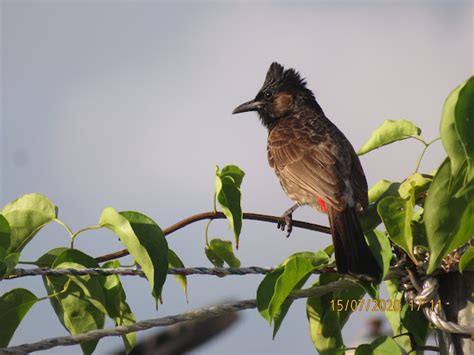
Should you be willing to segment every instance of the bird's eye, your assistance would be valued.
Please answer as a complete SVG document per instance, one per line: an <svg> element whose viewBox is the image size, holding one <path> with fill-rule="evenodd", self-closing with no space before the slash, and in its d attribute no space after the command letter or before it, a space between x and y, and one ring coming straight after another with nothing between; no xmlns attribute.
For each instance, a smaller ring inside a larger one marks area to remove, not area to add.
<svg viewBox="0 0 474 355"><path fill-rule="evenodd" d="M274 94L270 91L266 91L264 92L264 96L266 99L270 99L273 95Z"/></svg>

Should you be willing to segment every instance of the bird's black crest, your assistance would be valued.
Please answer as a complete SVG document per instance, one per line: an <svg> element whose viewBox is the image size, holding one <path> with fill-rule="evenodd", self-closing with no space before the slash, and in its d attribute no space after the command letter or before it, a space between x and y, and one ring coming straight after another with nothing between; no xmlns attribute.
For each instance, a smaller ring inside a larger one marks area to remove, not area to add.
<svg viewBox="0 0 474 355"><path fill-rule="evenodd" d="M300 75L297 71L291 68L286 70L283 66L276 62L273 62L268 69L263 87L266 88L271 86L277 83L287 86L306 88L306 81Z"/></svg>

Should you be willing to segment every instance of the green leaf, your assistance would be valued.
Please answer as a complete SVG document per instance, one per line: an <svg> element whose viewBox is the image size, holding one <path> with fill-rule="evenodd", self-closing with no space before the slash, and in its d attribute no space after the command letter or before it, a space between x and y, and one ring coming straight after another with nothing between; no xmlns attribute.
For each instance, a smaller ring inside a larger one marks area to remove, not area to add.
<svg viewBox="0 0 474 355"><path fill-rule="evenodd" d="M174 251L170 249L168 249L168 259L169 267L176 268L185 268L184 264ZM174 275L175 278L178 283L182 288L185 296L186 302L187 304L188 302L187 283L187 279L185 275Z"/></svg>
<svg viewBox="0 0 474 355"><path fill-rule="evenodd" d="M401 248L414 260L413 252L413 237L411 227L411 223L413 215L413 208L411 200L405 200L400 197L392 196L387 196L379 204L377 210L384 223L388 234L393 243L397 245Z"/></svg>
<svg viewBox="0 0 474 355"><path fill-rule="evenodd" d="M70 334L75 335L89 331L103 328L105 320L106 306L104 291L103 286L104 280L104 276L94 276L87 275L83 276L48 276L42 278L48 293L51 297L49 299L61 324L66 328ZM84 268L99 267L95 259L78 250L72 249L67 249L58 255L51 266L53 268L74 268L79 269ZM91 354L94 350L98 341L89 341L80 344L82 349L85 354ZM48 253L40 258L43 263L59 250L59 248Z"/></svg>
<svg viewBox="0 0 474 355"><path fill-rule="evenodd" d="M167 242L160 227L150 218L138 212L128 211L118 213L115 209L108 207L103 211L99 221L99 224L113 231L119 238L126 247L135 260L136 263L140 266L149 282L151 290L157 304L167 275L168 265L168 247Z"/></svg>
<svg viewBox="0 0 474 355"><path fill-rule="evenodd" d="M383 336L376 339L370 344L363 344L358 346L355 352L355 355L394 355L403 354L400 348L395 341L391 337Z"/></svg>
<svg viewBox="0 0 474 355"><path fill-rule="evenodd" d="M452 177L456 177L467 160L467 169L464 174L470 182L474 177L474 138L472 133L474 130L474 77L471 77L453 90L447 98L444 104L440 128L440 132L443 145L451 161L452 166L451 169Z"/></svg>
<svg viewBox="0 0 474 355"><path fill-rule="evenodd" d="M273 332L273 339L274 339L281 326L281 325L293 302L293 300L287 299L286 299L280 308L280 310L273 318L273 325L274 323ZM304 285L308 279L308 278L312 275L308 274L299 281L293 289L293 291L300 290Z"/></svg>
<svg viewBox="0 0 474 355"><path fill-rule="evenodd" d="M422 346L425 344L429 334L430 329L429 324L427 320L422 311L415 308L412 310L408 304L403 304L401 311L401 321L405 329L413 336L417 346Z"/></svg>
<svg viewBox="0 0 474 355"><path fill-rule="evenodd" d="M431 253L429 264L427 272L432 273L441 263L443 258L453 250L465 243L474 235L474 189L467 189L463 186L465 165L456 177L452 178L451 164L448 157L441 165L428 192L424 208L424 220L426 228L427 238ZM460 194L459 191L466 191Z"/></svg>
<svg viewBox="0 0 474 355"><path fill-rule="evenodd" d="M8 223L8 222L4 216L0 214L0 247L4 248L6 251L9 247L10 243L10 227Z"/></svg>
<svg viewBox="0 0 474 355"><path fill-rule="evenodd" d="M0 258L0 271L1 269L0 276L0 280L3 278L8 276L18 263L20 257L20 253L12 253L7 255L6 255L2 258ZM6 251L2 247L2 252Z"/></svg>
<svg viewBox="0 0 474 355"><path fill-rule="evenodd" d="M103 328L105 319L104 313L96 308L92 303L85 299L81 288L76 283L69 283L65 293L60 292L65 289L68 277L44 277L44 283L49 295L57 294L49 299L51 304L61 323L70 334L75 335L89 331ZM80 346L85 354L92 354L98 342L98 341L81 342Z"/></svg>
<svg viewBox="0 0 474 355"><path fill-rule="evenodd" d="M392 258L392 250L390 242L388 238L385 234L378 230L375 229L371 231L365 232L365 237L371 251L383 272L382 279L383 279L389 270L390 262Z"/></svg>
<svg viewBox="0 0 474 355"><path fill-rule="evenodd" d="M394 306L392 311L385 310L385 314L392 328L394 335L398 335L406 333L411 333L418 347L424 345L429 333L429 325L421 310L410 310L407 304L404 304L403 293L398 291L398 285L396 281L389 280L385 282L388 290L389 298L392 302ZM394 338L395 340L406 352L410 352L412 349L412 345L409 337L405 335ZM423 354L423 351L417 351L416 354Z"/></svg>
<svg viewBox="0 0 474 355"><path fill-rule="evenodd" d="M309 322L310 334L313 344L320 354L340 354L344 347L341 331L344 325L352 312L351 307L345 307L346 303L357 302L361 299L365 293L364 289L355 283L354 286L341 291L337 291L326 294L319 297L312 297L308 298L306 307L307 317ZM334 273L326 273L321 275L319 280L314 285L326 285L337 280L341 277ZM341 311L336 310L338 301L342 303L344 309Z"/></svg>
<svg viewBox="0 0 474 355"><path fill-rule="evenodd" d="M30 309L38 300L36 296L28 290L19 288L10 291L2 295L0 299L0 347L7 347L15 331L26 314Z"/></svg>
<svg viewBox="0 0 474 355"><path fill-rule="evenodd" d="M358 346L355 351L355 355L371 355L373 354L373 350L371 344L362 344Z"/></svg>
<svg viewBox="0 0 474 355"><path fill-rule="evenodd" d="M459 263L459 270L462 274L463 269L464 270L474 271L474 248L472 245L461 257Z"/></svg>
<svg viewBox="0 0 474 355"><path fill-rule="evenodd" d="M106 313L106 307L103 286L104 276L94 276L86 275L84 276L69 276L70 280L78 285L82 290L86 298L98 309L104 313ZM76 249L68 249L57 256L52 265L52 268L57 269L70 269L99 268L99 266L95 259L88 255Z"/></svg>
<svg viewBox="0 0 474 355"><path fill-rule="evenodd" d="M395 182L390 182L386 180L381 180L372 187L369 191L369 197L370 205L366 208L364 212L359 215L359 220L364 231L365 232L375 229L381 222L381 219L377 211L377 207L381 200L388 196L399 196L398 191L400 184Z"/></svg>
<svg viewBox="0 0 474 355"><path fill-rule="evenodd" d="M474 178L474 136L472 132L474 132L474 76L471 76L465 83L462 89L460 90L458 99L455 110L456 129L456 133L458 133L460 141L466 155L467 165L467 180L471 182Z"/></svg>
<svg viewBox="0 0 474 355"><path fill-rule="evenodd" d="M223 169L224 173L219 171L219 167L216 167L215 192L218 201L234 233L236 243L236 247L238 250L239 242L239 237L241 232L243 215L241 204L241 194L240 187L244 174L238 167L232 166L228 166Z"/></svg>
<svg viewBox="0 0 474 355"><path fill-rule="evenodd" d="M389 191L395 183L391 181L383 179L382 179L372 186L368 191L369 203L372 203L379 199Z"/></svg>
<svg viewBox="0 0 474 355"><path fill-rule="evenodd" d="M404 199L408 199L412 197L412 195L416 197L428 190L429 187L432 181L430 178L426 178L419 173L415 173L407 178L399 187L399 195Z"/></svg>
<svg viewBox="0 0 474 355"><path fill-rule="evenodd" d="M322 250L329 256L330 258L331 256L334 252L334 245L332 244L330 244Z"/></svg>
<svg viewBox="0 0 474 355"><path fill-rule="evenodd" d="M37 233L43 226L56 218L56 209L53 203L45 196L35 193L23 195L23 196L9 203L2 209L1 213L9 223L10 229L10 239L9 252L20 252L25 246Z"/></svg>
<svg viewBox="0 0 474 355"><path fill-rule="evenodd" d="M278 317L282 318L286 312L283 305L288 296L293 290L303 286L299 283L314 270L320 266L325 264L329 261L329 257L323 250L316 253L312 252L305 252L297 253L287 258L281 265L266 276L260 284L257 290L257 307L261 315L265 319L271 324L274 319Z"/></svg>
<svg viewBox="0 0 474 355"><path fill-rule="evenodd" d="M348 320L351 314L353 313L351 304L354 300L357 301L362 299L366 293L366 291L363 286L358 284L354 283L354 286L346 288L342 290L338 291L334 291L332 294L332 298L337 301L339 299L343 302L344 306L346 303L350 305L345 310L346 306L343 311L336 312L338 316L341 330ZM326 276L322 279L327 283L332 282L331 279L325 280ZM339 274L338 278L333 280L335 281L342 278Z"/></svg>
<svg viewBox="0 0 474 355"><path fill-rule="evenodd" d="M275 292L275 286L278 279L284 271L284 267L280 267L275 269L271 272L267 274L259 285L257 290L257 294L256 298L257 302L257 308L262 317L266 320L271 324L272 322L272 318L269 312L269 305Z"/></svg>
<svg viewBox="0 0 474 355"><path fill-rule="evenodd" d="M232 247L232 243L229 241L227 241L216 238L217 239L212 239L206 247L205 252L211 262L217 267L222 267L224 262L228 264L230 267L234 267L238 268L241 264L239 259L235 257Z"/></svg>
<svg viewBox="0 0 474 355"><path fill-rule="evenodd" d="M136 319L127 302L126 301L126 295L121 283L118 275L107 275L103 283L105 296L107 313L114 322L115 326L124 326L132 324L136 322ZM136 343L136 333L134 332L123 335L122 338L127 355ZM116 260L103 264L102 268L120 268L120 263Z"/></svg>
<svg viewBox="0 0 474 355"><path fill-rule="evenodd" d="M398 355L398 354L402 355L402 352L400 348L394 340L390 337L386 336L382 336L374 340L371 344L373 351L372 355Z"/></svg>
<svg viewBox="0 0 474 355"><path fill-rule="evenodd" d="M65 251L70 249L69 248L63 247L58 247L60 248L55 248L47 252L40 257L38 259L35 263L38 267L51 267L54 262L58 256L59 255Z"/></svg>
<svg viewBox="0 0 474 355"><path fill-rule="evenodd" d="M379 294L380 294L379 289L379 284L375 282L371 282L362 280L358 280L358 285L362 287L365 291L372 299L376 300L380 299Z"/></svg>
<svg viewBox="0 0 474 355"><path fill-rule="evenodd" d="M224 260L215 253L214 250L211 249L210 246L206 246L205 249L205 254L209 261L216 267L223 267L224 265Z"/></svg>
<svg viewBox="0 0 474 355"><path fill-rule="evenodd" d="M419 136L421 131L412 121L401 119L399 120L385 120L382 125L372 132L371 136L367 142L362 146L358 152L358 155L363 155L373 150L396 141L407 139L411 136Z"/></svg>
<svg viewBox="0 0 474 355"><path fill-rule="evenodd" d="M220 172L220 177L228 176L232 177L237 187L240 188L242 182L245 175L245 172L241 170L238 166L234 165L228 165L224 167L223 167L221 171Z"/></svg>
<svg viewBox="0 0 474 355"><path fill-rule="evenodd" d="M319 354L343 354L343 350L344 346L341 331L341 327L337 310L335 310L331 302L334 298L333 292L317 297L311 297L307 299L306 310L309 326L310 335L314 346ZM319 280L312 286L321 286L335 281L339 278L334 274L322 274Z"/></svg>
<svg viewBox="0 0 474 355"><path fill-rule="evenodd" d="M276 282L274 293L268 307L269 316L273 319L278 314L283 303L299 282L313 271L322 265L326 264L329 260L328 255L322 251L314 253L310 252L296 253L283 262L284 270Z"/></svg>
<svg viewBox="0 0 474 355"><path fill-rule="evenodd" d="M388 280L384 282L388 291L388 297L392 302L394 306L390 311L386 310L385 313L386 317L388 320L392 329L394 335L399 335L408 332L406 328L403 326L401 316L401 306L403 299L403 293L398 291L398 285L396 281ZM408 353L411 349L411 345L410 340L408 336L400 336L395 338L395 341Z"/></svg>
<svg viewBox="0 0 474 355"><path fill-rule="evenodd" d="M424 248L427 250L429 249L426 232L425 225L423 222L419 222L413 221L411 222L411 226L413 237L413 245L415 246L419 246Z"/></svg>
<svg viewBox="0 0 474 355"><path fill-rule="evenodd" d="M3 261L6 257L7 256L7 252L4 248L0 246L0 281L7 273L7 265Z"/></svg>

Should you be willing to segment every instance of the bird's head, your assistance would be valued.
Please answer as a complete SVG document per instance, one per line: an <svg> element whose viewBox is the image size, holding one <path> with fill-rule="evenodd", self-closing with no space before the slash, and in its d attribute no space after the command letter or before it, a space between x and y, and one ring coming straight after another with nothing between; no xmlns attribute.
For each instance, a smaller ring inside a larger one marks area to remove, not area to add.
<svg viewBox="0 0 474 355"><path fill-rule="evenodd" d="M264 125L269 128L282 117L292 114L295 110L303 105L315 106L319 107L315 100L313 93L306 87L306 82L297 71L291 68L286 70L280 63L273 62L268 69L264 83L262 87L254 99L244 103L235 108L232 113L234 114L252 111L257 111Z"/></svg>

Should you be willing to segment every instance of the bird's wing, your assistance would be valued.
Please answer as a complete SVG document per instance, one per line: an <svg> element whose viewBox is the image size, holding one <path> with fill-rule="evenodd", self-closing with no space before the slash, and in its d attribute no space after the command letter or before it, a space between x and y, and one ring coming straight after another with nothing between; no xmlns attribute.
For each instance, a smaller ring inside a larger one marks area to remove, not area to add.
<svg viewBox="0 0 474 355"><path fill-rule="evenodd" d="M303 126L290 127L282 125L270 131L268 142L268 156L270 165L276 170L283 184L296 186L324 201L337 210L345 209L349 201L348 192L346 182L351 181L351 156L344 145L324 132L309 130Z"/></svg>
<svg viewBox="0 0 474 355"><path fill-rule="evenodd" d="M355 196L356 200L363 209L368 205L368 187L366 178L361 164L359 158L353 149L351 149L352 153L352 158L351 160L352 164L351 175L351 183Z"/></svg>

